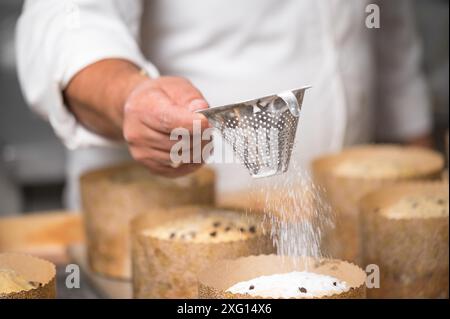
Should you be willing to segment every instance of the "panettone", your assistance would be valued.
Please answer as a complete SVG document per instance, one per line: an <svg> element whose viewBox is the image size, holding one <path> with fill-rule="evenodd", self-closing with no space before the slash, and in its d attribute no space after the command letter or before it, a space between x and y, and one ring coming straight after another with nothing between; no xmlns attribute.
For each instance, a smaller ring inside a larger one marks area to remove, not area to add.
<svg viewBox="0 0 450 319"><path fill-rule="evenodd" d="M448 183L434 182L413 182L387 187L369 194L361 200L362 255L364 264L377 264L380 270L380 288L368 289L368 296L378 298L448 298L449 278L449 188Z"/></svg>
<svg viewBox="0 0 450 319"><path fill-rule="evenodd" d="M305 257L292 257L273 255L257 255L216 262L204 269L199 277L199 298L229 299L269 298L326 299L365 298L366 290L365 282L366 274L362 269L351 263L333 259L316 259Z"/></svg>
<svg viewBox="0 0 450 319"><path fill-rule="evenodd" d="M358 202L362 197L370 192L386 186L404 181L413 180L438 179L444 166L443 157L438 153L431 150L415 147L408 147L392 145L366 145L348 148L337 154L327 155L314 160L312 167L315 181L323 188L336 215L336 228L328 234L324 241L324 248L334 257L359 263L361 262L360 249Z"/></svg>
<svg viewBox="0 0 450 319"><path fill-rule="evenodd" d="M183 177L172 179L151 174L146 168L134 163L130 163L89 172L82 176L80 182L88 252L88 258L90 266L95 272L111 277L123 279L131 279L129 224L132 218L143 212L158 208L191 204L208 205L213 204L215 195L214 182L214 172L206 167L200 169L194 173Z"/></svg>
<svg viewBox="0 0 450 319"><path fill-rule="evenodd" d="M132 223L133 242L132 249L133 271L133 289L135 298L197 298L197 273L209 263L219 260L262 253L272 253L274 249L270 237L264 231L260 214L247 214L241 211L233 209L201 206L186 206L143 214L134 219Z"/></svg>

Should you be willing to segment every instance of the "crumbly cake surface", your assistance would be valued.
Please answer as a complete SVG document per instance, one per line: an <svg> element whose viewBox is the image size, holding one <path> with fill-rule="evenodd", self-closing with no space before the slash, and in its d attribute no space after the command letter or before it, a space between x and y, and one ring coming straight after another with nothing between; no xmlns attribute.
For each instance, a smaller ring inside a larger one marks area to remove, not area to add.
<svg viewBox="0 0 450 319"><path fill-rule="evenodd" d="M426 195L405 196L394 204L382 210L382 214L387 217L392 219L415 218L436 218L449 216L449 197L443 194L430 194Z"/></svg>
<svg viewBox="0 0 450 319"><path fill-rule="evenodd" d="M7 294L22 291L24 291L36 288L41 285L39 283L31 282L27 280L22 276L18 274L14 271L9 269L0 269L0 294Z"/></svg>
<svg viewBox="0 0 450 319"><path fill-rule="evenodd" d="M417 168L422 165L419 161L412 158L407 158L405 153L400 156L400 152L398 157L393 156L393 154L386 154L386 156L381 155L364 158L348 158L337 165L334 170L335 175L345 177L352 177L356 178L360 177L371 178L406 178L414 176L417 172Z"/></svg>
<svg viewBox="0 0 450 319"><path fill-rule="evenodd" d="M347 291L348 287L347 283L330 276L303 271L299 271L280 274L276 274L257 277L250 280L237 283L226 291L237 294L248 294L255 297L276 298L310 298L341 293Z"/></svg>
<svg viewBox="0 0 450 319"><path fill-rule="evenodd" d="M255 218L231 211L207 211L191 216L173 221L154 228L149 229L142 231L142 235L155 237L159 239L172 240L177 240L195 243L211 243L226 242L249 239L259 234L263 231Z"/></svg>

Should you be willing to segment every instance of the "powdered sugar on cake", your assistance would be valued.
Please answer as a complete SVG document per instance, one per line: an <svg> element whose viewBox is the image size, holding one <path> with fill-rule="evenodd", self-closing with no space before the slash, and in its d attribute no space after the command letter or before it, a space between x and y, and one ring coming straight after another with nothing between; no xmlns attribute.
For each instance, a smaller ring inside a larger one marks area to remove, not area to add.
<svg viewBox="0 0 450 319"><path fill-rule="evenodd" d="M288 273L262 276L246 281L240 282L229 288L227 292L242 294L248 294L255 297L276 298L308 298L341 293L349 289L346 283L330 276L303 271L301 272L297 271Z"/></svg>
<svg viewBox="0 0 450 319"><path fill-rule="evenodd" d="M334 173L338 176L358 178L364 177L367 178L385 178L408 177L416 173L416 166L420 165L411 160L408 161L402 158L396 159L381 157L383 156L378 157L374 155L373 157L361 159L349 159L336 166Z"/></svg>

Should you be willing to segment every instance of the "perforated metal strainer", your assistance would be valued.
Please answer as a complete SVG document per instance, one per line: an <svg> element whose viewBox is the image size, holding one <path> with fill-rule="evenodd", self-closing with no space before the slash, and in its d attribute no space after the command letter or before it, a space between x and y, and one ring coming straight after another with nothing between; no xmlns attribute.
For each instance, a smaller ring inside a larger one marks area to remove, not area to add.
<svg viewBox="0 0 450 319"><path fill-rule="evenodd" d="M219 130L222 136L232 147L235 154L243 163L253 177L265 177L287 172L293 147L304 94L308 87L297 89L235 104L209 108L198 112L206 116L211 125Z"/></svg>

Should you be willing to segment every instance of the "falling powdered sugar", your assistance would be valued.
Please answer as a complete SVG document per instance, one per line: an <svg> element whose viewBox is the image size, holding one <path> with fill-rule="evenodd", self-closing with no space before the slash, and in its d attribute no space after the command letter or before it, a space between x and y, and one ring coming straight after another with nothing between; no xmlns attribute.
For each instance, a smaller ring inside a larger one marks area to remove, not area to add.
<svg viewBox="0 0 450 319"><path fill-rule="evenodd" d="M335 226L331 208L323 196L323 191L315 184L307 171L294 162L288 173L267 178L253 180L251 187L253 191L251 196L255 196L256 201L259 201L258 206L263 207L266 222L269 226L274 245L277 249L277 254L283 256L292 256L296 257L305 256L321 259L326 256L321 250L321 243L324 233Z"/></svg>

